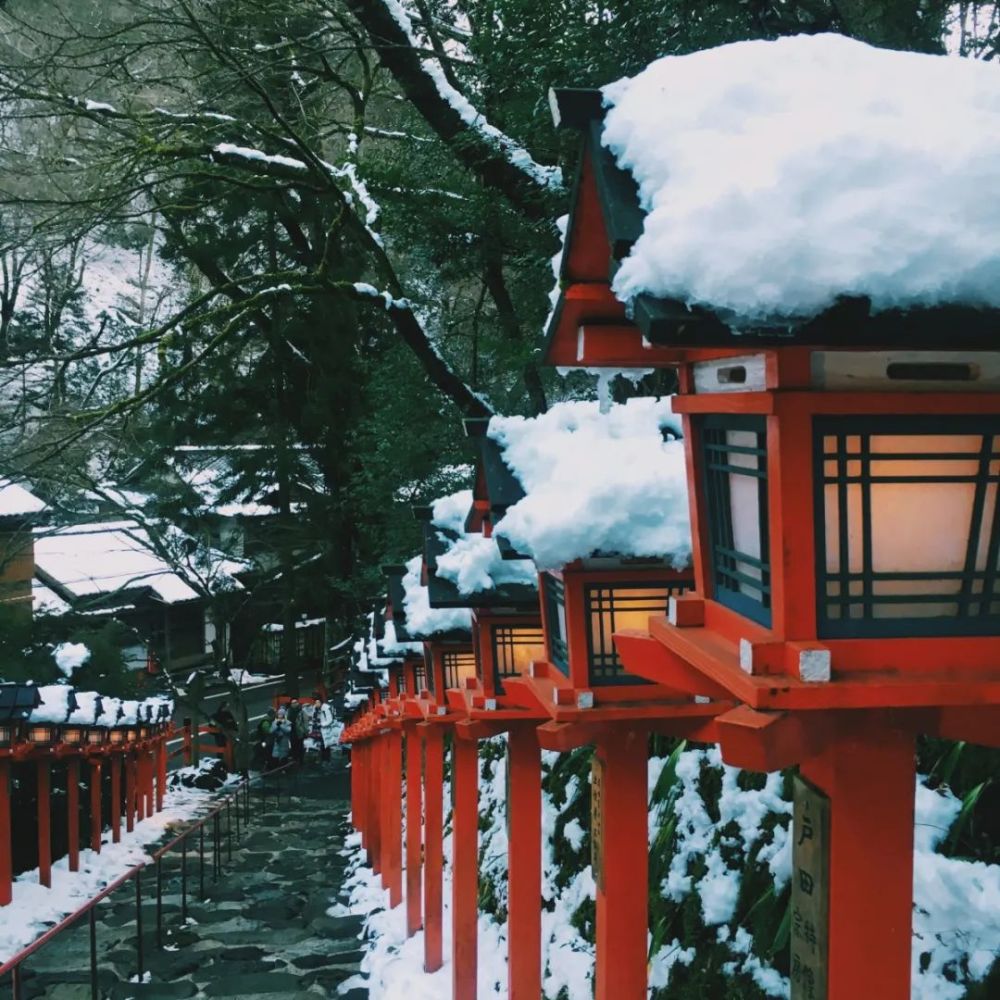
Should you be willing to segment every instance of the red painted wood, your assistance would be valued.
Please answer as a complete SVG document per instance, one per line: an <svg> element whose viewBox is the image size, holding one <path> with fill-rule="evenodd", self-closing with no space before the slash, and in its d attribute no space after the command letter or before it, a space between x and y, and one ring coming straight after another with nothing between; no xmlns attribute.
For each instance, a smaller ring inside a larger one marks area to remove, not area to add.
<svg viewBox="0 0 1000 1000"><path fill-rule="evenodd" d="M135 800L136 822L142 822L146 815L146 796L148 760L146 750L137 750L134 758L135 778Z"/></svg>
<svg viewBox="0 0 1000 1000"><path fill-rule="evenodd" d="M127 753L124 758L125 782L125 824L127 833L133 831L135 823L136 791L136 763L134 753Z"/></svg>
<svg viewBox="0 0 1000 1000"><path fill-rule="evenodd" d="M800 409L767 419L768 479L768 500L771 534L772 630L786 640L807 640L816 638L816 581L813 477L810 473L813 444L812 422L807 407L808 394L795 394L801 397Z"/></svg>
<svg viewBox="0 0 1000 1000"><path fill-rule="evenodd" d="M861 997L877 997L881 1000L910 1000L915 758L913 736L887 728L883 714L868 719L846 721L837 737L831 740L822 754L802 766L802 774L830 797L830 831L829 1000L857 1000Z"/></svg>
<svg viewBox="0 0 1000 1000"><path fill-rule="evenodd" d="M102 760L99 756L90 759L89 791L90 797L90 846L92 851L99 854L101 850L101 836L103 819L102 814ZM113 826L116 813L112 805L112 816Z"/></svg>
<svg viewBox="0 0 1000 1000"><path fill-rule="evenodd" d="M370 846L369 855L373 872L378 875L382 870L382 821L381 780L383 765L383 739L380 735L371 740L373 763L369 776L369 800L371 808L369 839Z"/></svg>
<svg viewBox="0 0 1000 1000"><path fill-rule="evenodd" d="M12 853L10 787L10 759L3 756L0 760L0 906L8 905L12 899Z"/></svg>
<svg viewBox="0 0 1000 1000"><path fill-rule="evenodd" d="M361 783L362 767L361 760L363 743L355 743L351 748L351 826L360 833L361 829ZM361 846L364 847L364 837L361 837Z"/></svg>
<svg viewBox="0 0 1000 1000"><path fill-rule="evenodd" d="M478 856L478 742L456 739L453 743L453 839L452 865L453 883L452 914L453 925L452 1000L476 1000L477 986Z"/></svg>
<svg viewBox="0 0 1000 1000"><path fill-rule="evenodd" d="M648 865L647 816L647 790L648 742L645 730L631 730L598 745L596 752L603 763L603 889L598 888L596 902L596 961L595 1000L645 1000L647 993Z"/></svg>
<svg viewBox="0 0 1000 1000"><path fill-rule="evenodd" d="M51 767L48 759L39 759L37 763L38 833L38 863L40 884L51 888Z"/></svg>
<svg viewBox="0 0 1000 1000"><path fill-rule="evenodd" d="M166 735L164 734L160 739L158 743L158 770L156 796L156 808L158 812L163 810L167 783L168 752Z"/></svg>
<svg viewBox="0 0 1000 1000"><path fill-rule="evenodd" d="M576 190L576 199L572 208L571 227L566 234L565 276L572 281L608 282L608 265L611 250L596 184L590 152L583 156L580 166L580 174Z"/></svg>
<svg viewBox="0 0 1000 1000"><path fill-rule="evenodd" d="M79 871L79 834L80 820L79 797L80 773L80 757L69 757L67 761L67 807L66 820L67 824L68 866L71 872Z"/></svg>
<svg viewBox="0 0 1000 1000"><path fill-rule="evenodd" d="M508 795L509 823L508 944L509 1000L536 1000L541 994L541 761L539 744L533 727L520 726L511 730L508 739L510 778Z"/></svg>
<svg viewBox="0 0 1000 1000"><path fill-rule="evenodd" d="M406 905L407 937L414 934L422 927L422 862L421 858L422 840L422 741L415 724L411 723L405 727L406 741Z"/></svg>
<svg viewBox="0 0 1000 1000"><path fill-rule="evenodd" d="M399 729L394 729L384 738L386 742L387 758L384 780L386 811L385 835L386 855L385 875L389 896L390 909L402 903L402 738Z"/></svg>
<svg viewBox="0 0 1000 1000"><path fill-rule="evenodd" d="M443 738L441 727L434 724L425 724L420 727L424 736L425 759L424 783L425 799L425 823L424 830L425 849L424 917L425 949L424 970L430 973L439 970L443 963L442 927L443 809Z"/></svg>
<svg viewBox="0 0 1000 1000"><path fill-rule="evenodd" d="M112 836L112 842L117 843L121 841L121 825L122 805L121 782L123 759L123 754L113 754L110 761L111 773L111 811L110 816Z"/></svg>

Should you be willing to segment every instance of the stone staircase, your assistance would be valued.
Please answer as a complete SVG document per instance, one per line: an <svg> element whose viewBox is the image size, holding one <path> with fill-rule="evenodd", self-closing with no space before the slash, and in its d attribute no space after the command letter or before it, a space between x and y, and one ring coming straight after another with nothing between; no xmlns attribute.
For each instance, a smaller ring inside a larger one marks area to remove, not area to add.
<svg viewBox="0 0 1000 1000"><path fill-rule="evenodd" d="M367 989L354 989L338 995L338 987L360 969L362 918L326 916L343 880L346 861L339 855L348 830L349 774L340 762L306 764L289 799L283 795L278 807L272 797L263 816L255 800L250 827L237 842L234 833L231 862L223 836L222 876L213 881L208 832L206 827L205 900L200 895L197 834L190 838L188 852L188 919L182 918L179 850L166 856L163 863L163 950L156 943L155 875L151 868L143 877L144 982L136 982L135 887L129 882L99 906L97 925L99 994L111 1000L202 997L291 998L341 995L348 1000L367 1000ZM25 999L91 1000L88 923L86 919L56 938L25 963L21 988Z"/></svg>

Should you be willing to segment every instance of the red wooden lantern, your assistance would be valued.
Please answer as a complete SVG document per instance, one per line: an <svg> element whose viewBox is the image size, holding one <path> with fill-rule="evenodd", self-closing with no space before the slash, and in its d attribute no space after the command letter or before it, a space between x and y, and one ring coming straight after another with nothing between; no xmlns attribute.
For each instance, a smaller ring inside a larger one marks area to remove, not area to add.
<svg viewBox="0 0 1000 1000"><path fill-rule="evenodd" d="M562 358L575 332L586 364L596 364L597 343L621 367L678 364L680 392L673 409L683 415L694 546L694 590L672 598L668 614L651 619L648 631L616 631L616 646L627 670L656 684L688 690L703 680L740 704L718 718L712 732L729 763L764 771L800 763L802 775L830 800L828 937L817 946L828 958L828 996L836 1000L868 994L898 1000L910 995L914 758L917 732L1000 744L1000 608L994 583L1000 576L995 511L1000 469L1000 380L994 350L997 313L953 305L874 312L866 299L846 299L823 312L777 326L743 324L737 331L724 314L642 294L631 303L631 321L615 309L608 276L643 231L636 184L601 144L603 110L599 93L564 91L553 98L563 124L582 130L584 152L564 266L568 284L551 330L549 355ZM589 348L591 331L600 322L604 327Z"/></svg>

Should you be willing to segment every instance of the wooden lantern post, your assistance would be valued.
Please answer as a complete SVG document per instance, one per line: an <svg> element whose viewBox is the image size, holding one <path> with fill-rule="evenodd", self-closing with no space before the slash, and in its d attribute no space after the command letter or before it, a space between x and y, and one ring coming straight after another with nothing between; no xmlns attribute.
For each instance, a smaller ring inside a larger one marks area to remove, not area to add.
<svg viewBox="0 0 1000 1000"><path fill-rule="evenodd" d="M602 103L597 91L564 91L553 96L562 124L582 130L584 156L564 263L564 290L546 347L553 360L575 342L578 364L646 367L676 364L680 390L673 411L683 414L694 553L694 588L643 629L616 633L616 645L628 671L664 686L690 690L699 677L735 704L710 726L727 763L763 771L801 765L796 791L793 908L818 916L815 940L792 932L792 997L823 994L831 1000L908 1000L910 992L915 737L920 733L1000 745L1000 615L997 598L1000 558L995 515L1000 465L1000 374L994 361L998 312L953 305L873 313L867 300L855 300L777 328L732 329L714 312L640 294L628 319L611 292L608 267L627 254L643 227L635 184L600 143Z"/></svg>
<svg viewBox="0 0 1000 1000"><path fill-rule="evenodd" d="M393 624L395 642L423 644L423 670L414 662L411 669L416 695L405 700L403 712L423 734L424 766L424 863L422 923L425 936L425 971L434 972L443 965L442 938L443 805L442 801L443 759L443 733L450 732L453 737L453 874L453 982L454 998L475 997L476 961L474 943L478 892L478 770L465 759L458 765L462 753L454 736L455 723L465 718L464 712L449 709L446 693L449 686L459 686L475 673L475 660L469 633L450 624L422 636L414 635L408 626L403 587L407 566L383 566L388 583L387 617ZM426 590L427 568L424 564L421 586ZM417 837L417 823L413 824L411 837ZM428 606L434 607L428 593Z"/></svg>
<svg viewBox="0 0 1000 1000"><path fill-rule="evenodd" d="M670 595L684 592L692 579L663 564L636 566L604 558L595 566L584 561L539 575L545 648L544 655L533 661L528 676L506 680L505 687L520 703L530 705L548 720L535 731L541 748L563 752L585 744L596 745L592 778L592 858L596 888L596 964L595 995L599 1000L645 998L647 985L648 909L646 887L648 879L647 799L648 737L651 732L688 737L705 734L714 717L729 703L718 701L719 687L700 680L686 689L646 683L627 672L612 641L613 632L665 609Z"/></svg>
<svg viewBox="0 0 1000 1000"><path fill-rule="evenodd" d="M29 750L23 739L23 720L41 703L36 685L0 684L0 907L12 902L13 861L11 795L11 762L23 758Z"/></svg>

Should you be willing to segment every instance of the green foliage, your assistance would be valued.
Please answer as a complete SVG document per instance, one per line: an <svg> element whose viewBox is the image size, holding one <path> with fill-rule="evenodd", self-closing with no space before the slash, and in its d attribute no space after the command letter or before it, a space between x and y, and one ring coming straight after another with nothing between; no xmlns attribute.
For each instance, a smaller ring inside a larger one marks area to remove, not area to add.
<svg viewBox="0 0 1000 1000"><path fill-rule="evenodd" d="M924 738L918 741L918 771L928 774L928 787L948 787L962 802L962 808L940 850L944 855L994 863L1000 862L1000 783L996 780L1000 772L1000 750L961 742Z"/></svg>

